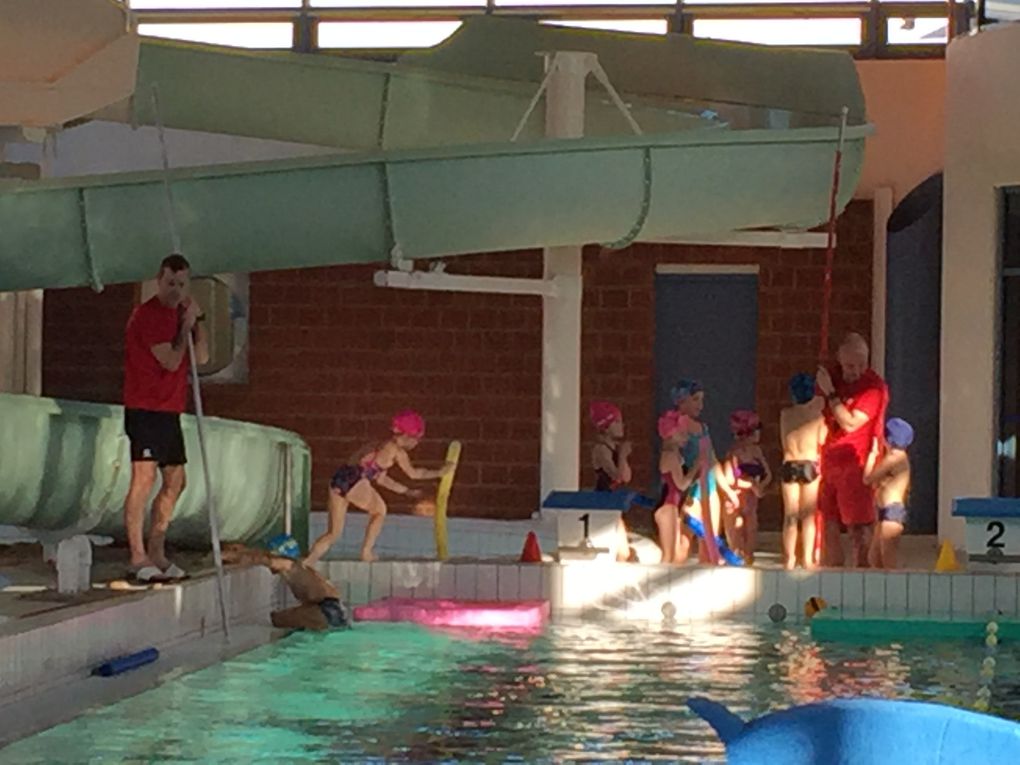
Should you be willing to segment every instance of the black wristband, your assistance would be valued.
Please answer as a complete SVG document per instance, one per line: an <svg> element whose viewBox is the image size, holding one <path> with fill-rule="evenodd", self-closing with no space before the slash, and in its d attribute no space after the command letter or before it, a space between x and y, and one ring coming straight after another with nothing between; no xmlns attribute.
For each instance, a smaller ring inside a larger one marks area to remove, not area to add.
<svg viewBox="0 0 1020 765"><path fill-rule="evenodd" d="M835 401L837 403L842 403L840 397L834 392L827 395L826 398L827 402L832 403Z"/></svg>

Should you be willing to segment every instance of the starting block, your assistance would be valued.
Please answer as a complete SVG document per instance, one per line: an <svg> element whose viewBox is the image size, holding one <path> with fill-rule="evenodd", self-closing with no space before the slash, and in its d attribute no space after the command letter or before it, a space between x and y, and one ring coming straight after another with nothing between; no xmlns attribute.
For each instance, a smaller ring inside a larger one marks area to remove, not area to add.
<svg viewBox="0 0 1020 765"><path fill-rule="evenodd" d="M637 493L628 491L606 492L584 491L553 491L542 504L541 513L544 518L555 517L557 525L557 536L560 559L615 561L620 543L619 525L624 511L630 508Z"/></svg>
<svg viewBox="0 0 1020 765"><path fill-rule="evenodd" d="M1020 572L1020 498L956 498L953 503L952 516L964 519L966 526L966 549L969 561L968 570L1007 573Z"/></svg>

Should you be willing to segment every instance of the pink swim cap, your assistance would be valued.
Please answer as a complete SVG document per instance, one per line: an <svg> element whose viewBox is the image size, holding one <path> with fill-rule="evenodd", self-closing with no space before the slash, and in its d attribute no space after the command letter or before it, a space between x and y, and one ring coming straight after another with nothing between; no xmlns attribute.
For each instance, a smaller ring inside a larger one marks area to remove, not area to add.
<svg viewBox="0 0 1020 765"><path fill-rule="evenodd" d="M393 433L408 436L412 438L419 439L423 437L425 433L425 423L423 418L416 412L412 410L405 410L395 415L392 420L391 427Z"/></svg>
<svg viewBox="0 0 1020 765"><path fill-rule="evenodd" d="M660 416L657 427L660 438L664 440L673 438L688 432L691 430L692 422L689 417L680 413L676 410L668 410Z"/></svg>
<svg viewBox="0 0 1020 765"><path fill-rule="evenodd" d="M607 429L614 421L622 420L622 412L617 406L609 402L603 401L595 401L590 404L589 410L591 419L595 427L600 431Z"/></svg>
<svg viewBox="0 0 1020 765"><path fill-rule="evenodd" d="M749 436L761 428L761 424L760 419L755 412L748 410L737 410L732 413L730 417L730 425L732 433L738 437L744 437Z"/></svg>

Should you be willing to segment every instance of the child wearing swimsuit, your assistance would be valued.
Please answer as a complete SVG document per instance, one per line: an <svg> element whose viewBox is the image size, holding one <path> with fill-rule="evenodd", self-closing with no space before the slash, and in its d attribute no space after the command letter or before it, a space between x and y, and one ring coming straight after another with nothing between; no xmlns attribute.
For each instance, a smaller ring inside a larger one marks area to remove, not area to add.
<svg viewBox="0 0 1020 765"><path fill-rule="evenodd" d="M328 506L329 518L327 531L315 541L304 563L311 567L328 551L335 540L341 537L348 507L353 506L369 513L370 517L361 551L361 560L370 561L375 559L373 548L386 516L387 506L377 489L377 485L404 496L417 497L421 494L387 476L389 469L396 465L411 480L431 480L441 478L455 467L449 463L437 470L418 468L411 464L408 452L416 447L425 433L425 422L418 413L408 410L395 415L391 422L391 437L379 445L365 449L360 457L336 469L330 481Z"/></svg>
<svg viewBox="0 0 1020 765"><path fill-rule="evenodd" d="M731 431L734 437L734 443L724 462L724 474L727 482L740 499L737 505L727 502L723 518L727 539L731 547L749 563L753 563L754 552L757 545L758 524L757 509L759 500L772 479L771 471L760 445L761 422L757 414L748 410L739 410L732 413L730 420Z"/></svg>
<svg viewBox="0 0 1020 765"><path fill-rule="evenodd" d="M824 400L816 395L814 376L800 372L790 380L789 387L793 405L783 409L780 415L780 435L784 461L780 473L784 509L783 538L784 566L789 570L795 567L799 559L806 569L813 569L818 565L816 538L819 528L816 515L819 485L819 464L820 450L826 435L826 427L823 415Z"/></svg>
<svg viewBox="0 0 1020 765"><path fill-rule="evenodd" d="M629 462L629 456L632 450L632 444L624 439L625 429L621 409L608 401L593 401L589 407L590 418L597 432L596 442L591 451L592 464L595 474L595 491L615 491L626 486L632 480L632 472ZM636 554L631 550L626 521L621 517L617 532L617 550L616 557L618 562L626 562L636 558Z"/></svg>
<svg viewBox="0 0 1020 765"><path fill-rule="evenodd" d="M694 482L688 494L691 515L701 520L705 532L698 546L699 561L713 565L719 565L723 562L716 541L720 528L720 509L719 490L734 504L738 504L738 497L725 482L722 469L716 457L707 425L699 420L704 407L704 389L697 380L682 379L671 390L672 399L678 412L691 419L688 444L682 449L686 465L698 466L694 473Z"/></svg>
<svg viewBox="0 0 1020 765"><path fill-rule="evenodd" d="M693 423L690 419L674 410L669 410L659 418L657 429L662 442L658 467L664 483L659 505L653 516L657 527L663 563L683 563L689 551L689 538L682 533L680 513L686 499L686 494L697 473L694 469L685 470L683 448L689 439L689 430Z"/></svg>
<svg viewBox="0 0 1020 765"><path fill-rule="evenodd" d="M864 478L867 485L874 487L878 520L869 551L869 565L874 568L896 569L898 565L898 544L908 518L906 503L909 492L911 475L908 450L914 440L914 431L910 424L900 418L893 418L887 421L885 431L886 448L881 457Z"/></svg>

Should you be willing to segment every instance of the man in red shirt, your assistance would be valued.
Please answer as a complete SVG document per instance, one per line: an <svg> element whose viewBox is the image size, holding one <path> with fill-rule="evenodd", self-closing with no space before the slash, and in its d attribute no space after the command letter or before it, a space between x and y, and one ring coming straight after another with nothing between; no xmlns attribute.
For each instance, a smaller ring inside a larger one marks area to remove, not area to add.
<svg viewBox="0 0 1020 765"><path fill-rule="evenodd" d="M190 265L183 256L174 253L163 260L158 273L156 295L135 308L127 324L125 342L125 373L124 384L125 430L129 438L132 464L131 482L125 505L125 525L131 555L130 575L141 582L184 578L185 572L166 558L164 546L166 534L175 505L186 484L185 473L186 455L179 417L186 407L189 363L187 337L192 332L197 364L208 361L208 348L205 334L200 323L204 318L197 303L188 296ZM157 467L162 475L162 485L154 501L148 547L143 542L145 506L155 482Z"/></svg>
<svg viewBox="0 0 1020 765"><path fill-rule="evenodd" d="M816 384L826 399L825 417L829 432L821 452L818 507L824 519L823 565L842 566L844 561L841 537L841 524L849 530L853 543L855 566L866 568L871 531L876 519L876 512L872 491L864 482L866 464L873 449L882 435L885 410L888 402L888 388L880 376L869 368L869 347L860 334L852 333L841 342L837 356L838 364L831 369L819 368Z"/></svg>

